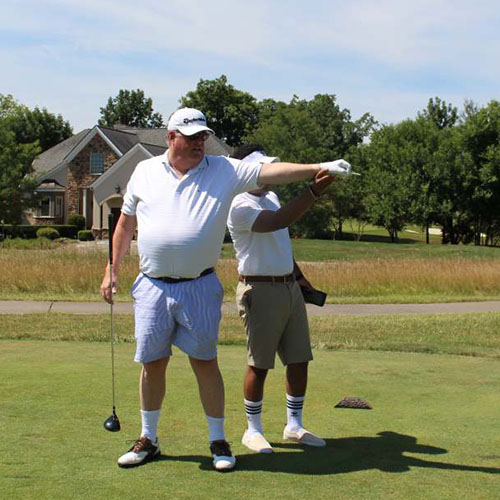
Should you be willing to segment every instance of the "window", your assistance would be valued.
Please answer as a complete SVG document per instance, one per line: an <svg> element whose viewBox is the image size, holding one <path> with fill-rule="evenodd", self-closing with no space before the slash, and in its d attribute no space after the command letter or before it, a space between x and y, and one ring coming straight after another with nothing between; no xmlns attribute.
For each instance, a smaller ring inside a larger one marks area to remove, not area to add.
<svg viewBox="0 0 500 500"><path fill-rule="evenodd" d="M56 217L60 217L63 216L63 197L61 196L56 196L55 201L55 215Z"/></svg>
<svg viewBox="0 0 500 500"><path fill-rule="evenodd" d="M52 215L51 212L51 200L49 196L46 196L41 199L38 212L38 215L44 217L48 217Z"/></svg>
<svg viewBox="0 0 500 500"><path fill-rule="evenodd" d="M91 153L90 158L90 174L102 174L104 171L104 155L101 153Z"/></svg>

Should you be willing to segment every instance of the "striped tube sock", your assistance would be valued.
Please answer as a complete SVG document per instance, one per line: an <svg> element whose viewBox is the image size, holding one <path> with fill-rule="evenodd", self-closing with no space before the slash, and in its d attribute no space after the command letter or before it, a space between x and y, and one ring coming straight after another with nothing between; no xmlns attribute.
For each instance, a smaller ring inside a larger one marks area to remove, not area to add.
<svg viewBox="0 0 500 500"><path fill-rule="evenodd" d="M248 432L252 433L256 432L263 433L261 421L262 409L262 400L258 402L254 402L246 399L244 399L245 409L247 421L248 428Z"/></svg>
<svg viewBox="0 0 500 500"><path fill-rule="evenodd" d="M287 426L286 426L289 431L295 431L303 427L302 420L302 415L305 396L297 397L291 396L286 393L287 409Z"/></svg>
<svg viewBox="0 0 500 500"><path fill-rule="evenodd" d="M160 418L161 409L158 410L150 411L141 410L141 415L142 427L141 436L145 436L155 443L157 438L157 431L159 416Z"/></svg>

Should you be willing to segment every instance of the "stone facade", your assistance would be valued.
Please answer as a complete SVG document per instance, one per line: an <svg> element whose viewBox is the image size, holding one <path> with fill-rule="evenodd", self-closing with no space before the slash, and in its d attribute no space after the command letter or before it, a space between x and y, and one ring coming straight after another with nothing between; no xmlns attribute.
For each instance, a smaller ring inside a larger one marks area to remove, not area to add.
<svg viewBox="0 0 500 500"><path fill-rule="evenodd" d="M81 204L81 190L86 188L102 174L90 174L90 157L92 153L102 153L104 156L104 172L108 169L118 160L118 156L102 138L98 133L92 139L78 155L69 163L65 204L65 220L67 220L68 216L75 213L84 214L84 210ZM87 212L87 219L92 219L92 206L88 205ZM87 191L87 200L92 200L92 191ZM87 220L87 227L91 227L93 220Z"/></svg>

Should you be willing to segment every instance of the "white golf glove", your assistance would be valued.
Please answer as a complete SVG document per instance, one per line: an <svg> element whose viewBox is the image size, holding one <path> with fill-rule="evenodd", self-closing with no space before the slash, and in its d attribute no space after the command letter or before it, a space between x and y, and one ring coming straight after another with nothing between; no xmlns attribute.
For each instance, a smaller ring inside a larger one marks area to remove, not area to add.
<svg viewBox="0 0 500 500"><path fill-rule="evenodd" d="M330 175L335 175L346 176L351 174L351 165L343 159L328 162L320 163L320 168L328 171Z"/></svg>

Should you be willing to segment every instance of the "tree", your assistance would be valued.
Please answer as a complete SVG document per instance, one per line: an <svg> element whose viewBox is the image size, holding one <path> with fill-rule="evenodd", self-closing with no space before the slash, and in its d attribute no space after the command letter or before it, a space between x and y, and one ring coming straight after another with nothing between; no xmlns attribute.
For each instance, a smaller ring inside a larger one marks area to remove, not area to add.
<svg viewBox="0 0 500 500"><path fill-rule="evenodd" d="M53 115L44 108L31 110L26 106L17 102L12 95L0 95L0 223L19 224L22 220L25 209L32 207L35 203L35 197L33 193L37 183L32 174L32 163L37 154L43 150L51 147L72 134L71 126L59 115Z"/></svg>
<svg viewBox="0 0 500 500"><path fill-rule="evenodd" d="M52 147L73 135L69 122L65 121L61 115L55 115L51 113L45 108L41 109L36 107L32 110L26 109L22 111L16 119L12 119L12 129L15 133L19 143L30 143L38 140L42 152Z"/></svg>
<svg viewBox="0 0 500 500"><path fill-rule="evenodd" d="M200 79L195 90L189 92L179 100L181 107L191 107L201 110L206 116L208 126L214 130L217 136L231 146L239 146L244 136L250 134L254 129L258 121L259 109L256 100L251 94L237 89L229 84L225 75L221 75L219 78L211 80Z"/></svg>
<svg viewBox="0 0 500 500"><path fill-rule="evenodd" d="M492 100L483 108L469 108L465 121L459 130L461 142L462 155L468 167L465 171L464 183L467 193L469 212L475 235L474 239L476 244L481 244L481 234L486 234L488 243L498 236L498 230L500 215L500 101Z"/></svg>
<svg viewBox="0 0 500 500"><path fill-rule="evenodd" d="M143 90L139 89L135 90L125 90L121 89L116 97L109 97L106 106L100 108L101 117L98 122L101 125L111 127L118 123L124 125L140 128L158 128L163 126L163 121L162 116L158 113L153 113L153 103L151 98L146 98Z"/></svg>
<svg viewBox="0 0 500 500"><path fill-rule="evenodd" d="M456 123L458 119L458 113L457 108L449 104L437 97L429 99L426 109L419 113L419 116L431 121L440 129L449 128L453 127Z"/></svg>
<svg viewBox="0 0 500 500"><path fill-rule="evenodd" d="M19 224L22 220L22 216L26 208L33 206L33 191L37 183L30 175L32 168L31 166L35 156L41 151L36 141L28 144L20 144L16 139L14 132L4 125L5 119L0 119L0 223L5 224Z"/></svg>
<svg viewBox="0 0 500 500"><path fill-rule="evenodd" d="M28 144L38 141L42 152L59 143L72 135L72 128L67 120L66 122L60 114L56 115L50 112L45 108L41 109L37 106L32 110L26 106L17 102L12 95L5 96L0 93L0 119L3 119L2 126L14 132L17 142L23 144Z"/></svg>
<svg viewBox="0 0 500 500"><path fill-rule="evenodd" d="M352 121L349 110L339 108L334 95L328 94L319 94L309 101L300 99L295 95L289 103L267 99L259 103L260 109L260 119L258 125L246 140L262 144L266 151L273 156L278 156L284 161L303 163L317 163L347 156L357 148L372 129L375 122L368 113L356 121ZM357 199L360 195L359 189L354 189L351 180L340 181L326 191L314 206L298 221L291 228L292 232L302 236L320 238L331 237L336 233L341 233L343 220L355 211L359 211L360 207ZM303 183L280 186L277 190L285 202L296 196L305 187Z"/></svg>
<svg viewBox="0 0 500 500"><path fill-rule="evenodd" d="M416 168L416 162L420 161L420 156L419 146L412 141L414 127L412 120L407 120L395 125L385 125L372 134L370 143L367 147L366 162L363 172L367 195L365 201L368 214L372 223L386 228L393 242L398 241L398 234L411 219L411 208L415 191L413 178Z"/></svg>

